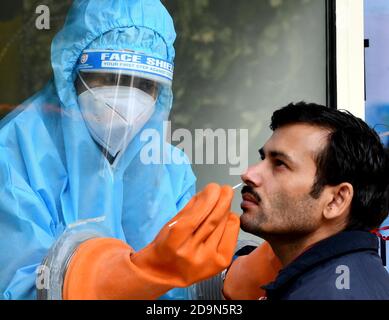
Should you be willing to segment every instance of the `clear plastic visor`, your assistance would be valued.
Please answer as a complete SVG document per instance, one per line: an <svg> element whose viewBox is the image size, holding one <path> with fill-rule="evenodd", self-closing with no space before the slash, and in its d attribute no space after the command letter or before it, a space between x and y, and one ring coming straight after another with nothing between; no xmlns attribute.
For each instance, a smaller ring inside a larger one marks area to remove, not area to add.
<svg viewBox="0 0 389 320"><path fill-rule="evenodd" d="M156 100L160 91L162 84L158 83L157 81L135 75L131 75L119 73L101 72L78 72L75 84L77 95L81 94L89 89L93 89L101 87L123 87L136 88L141 90L151 96L155 100Z"/></svg>

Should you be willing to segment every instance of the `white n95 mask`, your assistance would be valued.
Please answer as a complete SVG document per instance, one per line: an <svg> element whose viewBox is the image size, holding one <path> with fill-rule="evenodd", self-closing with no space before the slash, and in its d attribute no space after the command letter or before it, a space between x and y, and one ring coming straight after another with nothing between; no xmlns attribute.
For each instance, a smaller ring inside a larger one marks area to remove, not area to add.
<svg viewBox="0 0 389 320"><path fill-rule="evenodd" d="M125 149L133 138L142 128L154 113L156 100L152 96L137 88L125 86L108 86L104 87L98 87L85 91L78 96L79 105L87 126L93 138L113 157Z"/></svg>

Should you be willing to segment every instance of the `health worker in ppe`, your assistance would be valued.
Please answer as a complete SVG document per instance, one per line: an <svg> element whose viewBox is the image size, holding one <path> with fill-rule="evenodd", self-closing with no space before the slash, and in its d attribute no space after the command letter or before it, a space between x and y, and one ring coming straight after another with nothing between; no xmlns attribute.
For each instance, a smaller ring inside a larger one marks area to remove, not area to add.
<svg viewBox="0 0 389 320"><path fill-rule="evenodd" d="M0 293L2 299L33 299L37 297L56 299L151 299L157 298L184 299L189 297L189 285L218 273L230 264L239 228L239 221L230 211L232 188L212 184L195 196L195 177L187 160L183 164L149 163L142 158L142 151L149 142L142 139L142 133L148 130L161 137L160 147L161 153L181 152L163 140L163 121L168 119L171 106L175 31L171 17L159 0L75 0L62 30L56 35L51 48L51 60L54 77L43 89L2 120L0 134L0 247Z"/></svg>

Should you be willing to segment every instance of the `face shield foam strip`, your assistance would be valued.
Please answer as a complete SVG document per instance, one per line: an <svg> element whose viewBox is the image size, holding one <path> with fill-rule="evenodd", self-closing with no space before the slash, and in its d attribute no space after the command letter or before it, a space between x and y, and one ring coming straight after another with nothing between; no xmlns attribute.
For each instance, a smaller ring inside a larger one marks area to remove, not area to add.
<svg viewBox="0 0 389 320"><path fill-rule="evenodd" d="M150 78L159 82L171 84L173 77L174 65L165 60L142 54L129 51L97 50L85 50L79 59L77 65L77 71L89 71L98 72L99 70L104 71L119 71L124 74L141 73L149 75Z"/></svg>

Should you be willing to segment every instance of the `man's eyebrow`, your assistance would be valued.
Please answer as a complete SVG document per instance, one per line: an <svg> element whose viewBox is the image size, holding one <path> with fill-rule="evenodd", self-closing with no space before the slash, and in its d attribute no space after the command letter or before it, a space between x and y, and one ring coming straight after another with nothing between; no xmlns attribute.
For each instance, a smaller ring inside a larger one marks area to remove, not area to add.
<svg viewBox="0 0 389 320"><path fill-rule="evenodd" d="M263 159L265 158L265 154L264 149L263 147L258 150L258 151L262 160Z"/></svg>
<svg viewBox="0 0 389 320"><path fill-rule="evenodd" d="M282 151L272 150L268 152L268 155L272 158L281 158L291 163L294 163L293 159L288 155ZM260 148L262 149L259 149L259 153L262 159L266 158L265 157L265 152L264 148Z"/></svg>

